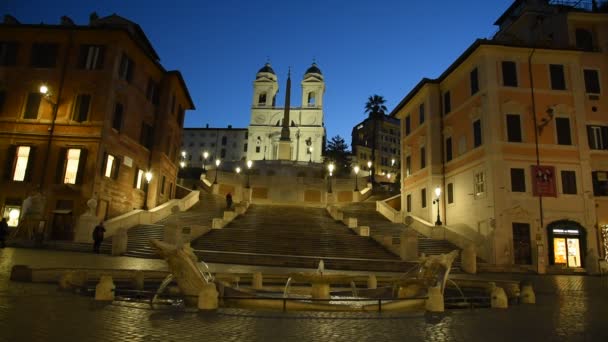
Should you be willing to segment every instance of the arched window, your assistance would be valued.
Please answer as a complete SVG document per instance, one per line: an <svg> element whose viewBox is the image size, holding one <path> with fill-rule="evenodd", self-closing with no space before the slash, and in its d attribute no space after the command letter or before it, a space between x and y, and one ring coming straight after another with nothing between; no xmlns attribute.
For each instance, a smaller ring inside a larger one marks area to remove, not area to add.
<svg viewBox="0 0 608 342"><path fill-rule="evenodd" d="M309 92L308 95L308 106L310 107L314 107L316 104L315 93L313 92Z"/></svg>
<svg viewBox="0 0 608 342"><path fill-rule="evenodd" d="M259 96L258 101L258 105L263 106L267 105L266 104L266 97L267 97L266 93L261 93Z"/></svg>
<svg viewBox="0 0 608 342"><path fill-rule="evenodd" d="M584 29L577 29L575 33L576 43L576 47L583 50L588 51L592 51L593 49L593 37L592 33L588 30Z"/></svg>

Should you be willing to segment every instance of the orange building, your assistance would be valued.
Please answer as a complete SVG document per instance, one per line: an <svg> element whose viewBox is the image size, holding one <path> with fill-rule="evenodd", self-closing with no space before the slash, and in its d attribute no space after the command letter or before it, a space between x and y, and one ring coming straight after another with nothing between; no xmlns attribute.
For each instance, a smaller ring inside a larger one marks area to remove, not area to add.
<svg viewBox="0 0 608 342"><path fill-rule="evenodd" d="M166 71L160 63L158 55L138 25L117 15L100 18L92 13L89 25L76 25L68 17L62 17L59 25L37 24L21 24L14 17L6 16L0 27L0 163L4 162L1 179L0 204L3 216L8 218L11 226L17 225L24 200L39 190L44 198L43 231L48 239L73 239L75 220L87 209L86 202L93 197L98 200L97 215L100 219L111 218L135 209L156 206L174 197L178 155L185 111L195 107L179 71ZM147 185L145 172L152 177Z"/></svg>
<svg viewBox="0 0 608 342"><path fill-rule="evenodd" d="M504 265L515 264L541 272L571 268L598 269L598 256L606 257L606 235L608 231L608 67L608 15L605 6L576 1L516 0L496 22L499 28L492 40L477 40L438 79L423 79L390 114L401 120L402 180L402 205L404 217L411 216L408 221L445 227L459 244L473 243L484 262ZM422 104L428 111L429 119L420 124L417 119ZM407 133L404 123L410 116L411 128Z"/></svg>

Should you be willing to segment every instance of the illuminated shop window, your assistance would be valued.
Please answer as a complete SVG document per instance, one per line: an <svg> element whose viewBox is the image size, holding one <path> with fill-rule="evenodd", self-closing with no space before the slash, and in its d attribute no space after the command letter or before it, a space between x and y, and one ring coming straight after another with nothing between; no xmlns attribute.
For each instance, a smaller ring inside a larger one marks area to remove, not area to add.
<svg viewBox="0 0 608 342"><path fill-rule="evenodd" d="M3 217L7 219L7 223L9 227L17 227L19 223L20 214L21 208L20 206L8 205L7 204L4 208Z"/></svg>
<svg viewBox="0 0 608 342"><path fill-rule="evenodd" d="M142 189L143 184L143 180L144 174L143 170L139 169L137 170L136 187L138 189Z"/></svg>
<svg viewBox="0 0 608 342"><path fill-rule="evenodd" d="M112 176L112 172L115 159L115 157L111 155L108 155L107 157L104 174L105 177L110 177Z"/></svg>
<svg viewBox="0 0 608 342"><path fill-rule="evenodd" d="M28 161L31 147L27 146L19 146L17 150L17 157L13 177L13 181L24 181L27 169Z"/></svg>
<svg viewBox="0 0 608 342"><path fill-rule="evenodd" d="M67 157L66 168L64 178L64 184L76 184L79 163L80 161L81 149L69 149L67 153Z"/></svg>

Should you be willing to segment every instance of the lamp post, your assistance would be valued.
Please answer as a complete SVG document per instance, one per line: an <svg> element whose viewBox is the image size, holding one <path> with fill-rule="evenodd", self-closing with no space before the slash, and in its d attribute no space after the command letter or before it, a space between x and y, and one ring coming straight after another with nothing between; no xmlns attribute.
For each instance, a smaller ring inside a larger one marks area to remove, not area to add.
<svg viewBox="0 0 608 342"><path fill-rule="evenodd" d="M371 171L372 161L370 160L368 160L367 164L369 175L369 182L372 183L372 169Z"/></svg>
<svg viewBox="0 0 608 342"><path fill-rule="evenodd" d="M313 147L311 146L309 146L309 153L310 155L309 164L312 163L312 157Z"/></svg>
<svg viewBox="0 0 608 342"><path fill-rule="evenodd" d="M248 160L246 164L247 166L247 181L246 188L250 188L250 176L251 168L253 163L252 160Z"/></svg>
<svg viewBox="0 0 608 342"><path fill-rule="evenodd" d="M331 162L328 166L329 173L328 184L328 193L332 193L332 182L331 178L333 174L333 169L334 171L335 165L332 163Z"/></svg>
<svg viewBox="0 0 608 342"><path fill-rule="evenodd" d="M441 189L439 186L435 188L435 192L436 198L433 202L433 204L437 204L437 218L435 224L437 226L441 226L442 224L440 217L440 210L439 203L440 199L439 198L441 193Z"/></svg>
<svg viewBox="0 0 608 342"><path fill-rule="evenodd" d="M148 210L147 203L148 195L148 191L149 185L153 177L153 175L151 171L147 171L144 175L146 183L145 182L144 197L144 201L143 208L144 210Z"/></svg>
<svg viewBox="0 0 608 342"><path fill-rule="evenodd" d="M357 165L353 168L355 175L354 179L355 185L354 192L359 191L358 187L358 183L357 176L360 169L358 165Z"/></svg>
<svg viewBox="0 0 608 342"><path fill-rule="evenodd" d="M182 160L179 164L182 169L186 166L186 162Z"/></svg>
<svg viewBox="0 0 608 342"><path fill-rule="evenodd" d="M52 108L52 119L50 128L48 129L49 135L47 142L47 147L45 155L44 163L41 165L47 165L51 152L50 150L55 127L55 122L57 117L59 101L59 96L57 97L57 101L51 101L51 95L50 90L46 84L42 84L39 88L39 92L43 95L43 98L51 104ZM43 191L43 188L46 172L42 172L39 186L41 191Z"/></svg>
<svg viewBox="0 0 608 342"><path fill-rule="evenodd" d="M217 184L218 171L220 163L221 163L220 159L216 159L215 163L216 167L216 170L214 182L213 184Z"/></svg>
<svg viewBox="0 0 608 342"><path fill-rule="evenodd" d="M203 155L203 171L206 171L205 164L206 166L207 157L208 159L209 153L206 151L204 151L202 155Z"/></svg>

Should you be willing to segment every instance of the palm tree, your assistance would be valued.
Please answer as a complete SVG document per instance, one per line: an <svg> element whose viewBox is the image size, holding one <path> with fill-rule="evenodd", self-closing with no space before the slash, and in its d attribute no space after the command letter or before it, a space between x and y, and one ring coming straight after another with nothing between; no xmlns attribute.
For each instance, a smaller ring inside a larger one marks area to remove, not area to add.
<svg viewBox="0 0 608 342"><path fill-rule="evenodd" d="M365 112L369 114L369 117L372 121L372 125L373 129L372 136L371 153L372 167L370 170L372 183L374 181L375 161L376 140L377 134L377 121L386 115L387 107L383 104L387 101L381 96L376 94L369 97L367 102L365 105Z"/></svg>

